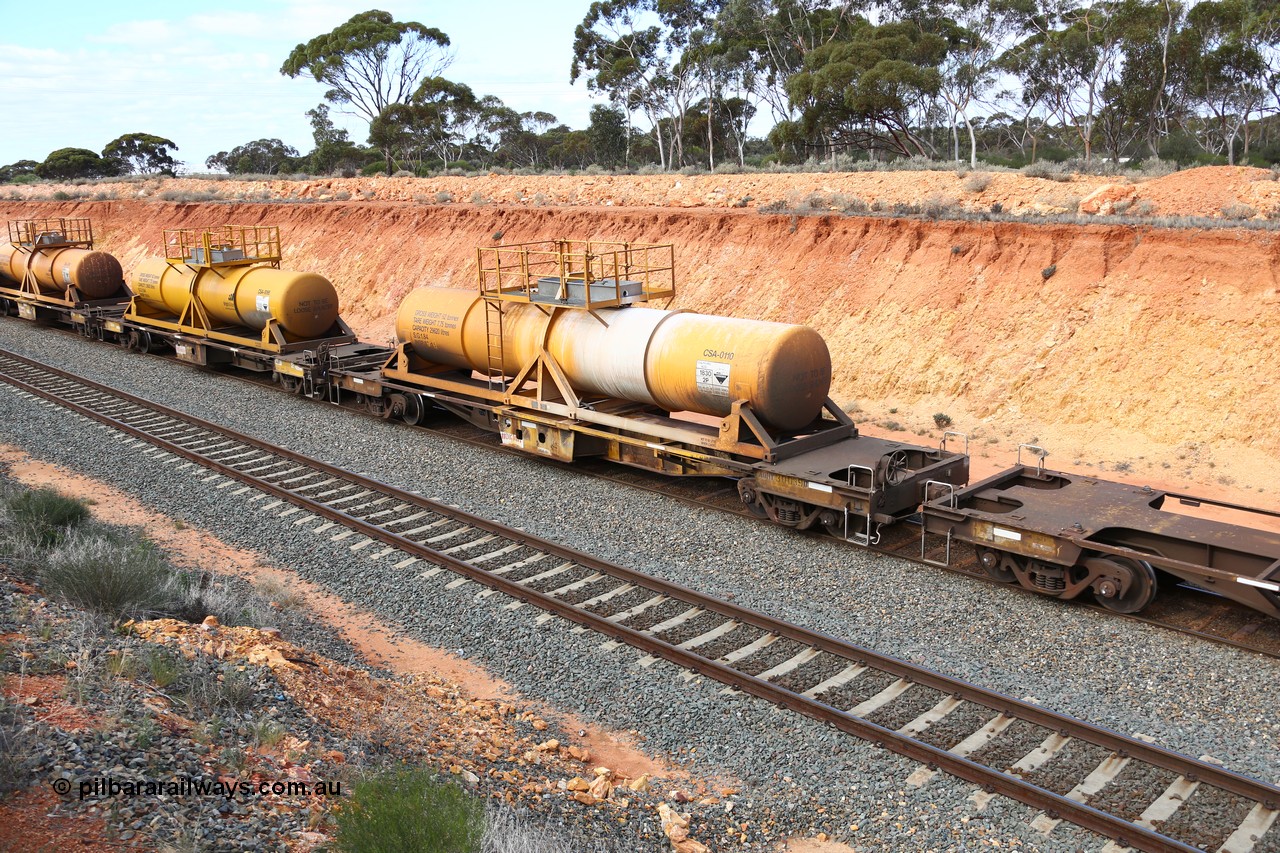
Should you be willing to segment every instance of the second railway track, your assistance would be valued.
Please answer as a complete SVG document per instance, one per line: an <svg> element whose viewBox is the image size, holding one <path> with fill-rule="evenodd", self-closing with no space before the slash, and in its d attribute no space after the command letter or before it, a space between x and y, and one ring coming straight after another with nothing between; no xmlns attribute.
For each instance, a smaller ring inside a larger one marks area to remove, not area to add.
<svg viewBox="0 0 1280 853"><path fill-rule="evenodd" d="M512 609L525 602L643 651L648 662L660 658L899 753L922 764L912 780L921 785L938 769L1041 810L1034 824L1047 833L1058 819L1069 821L1120 843L1152 851L1199 850L1209 837L1223 853L1259 853L1280 848L1275 822L1280 813L1280 788L822 634L477 517L447 505L329 465L11 353L0 353L0 378L22 392L51 401L157 447L173 465L206 467L225 489L238 482L271 498L259 508L300 525L339 526L366 538L351 547L380 547L405 554L397 568L419 574L448 570L513 598Z"/></svg>

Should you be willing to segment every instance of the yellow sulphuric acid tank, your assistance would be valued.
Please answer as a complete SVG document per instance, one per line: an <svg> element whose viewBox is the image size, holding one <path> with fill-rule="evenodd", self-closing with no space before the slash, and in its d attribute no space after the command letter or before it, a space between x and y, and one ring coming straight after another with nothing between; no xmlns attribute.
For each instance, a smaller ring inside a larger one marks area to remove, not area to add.
<svg viewBox="0 0 1280 853"><path fill-rule="evenodd" d="M136 269L131 282L135 297L148 306L179 316L189 307L192 292L197 294L201 304L212 319L228 324L260 331L274 318L288 334L302 339L319 337L329 331L338 319L339 303L337 291L328 279L318 274L293 272L266 266L193 267L172 265L162 258L143 261Z"/></svg>
<svg viewBox="0 0 1280 853"><path fill-rule="evenodd" d="M87 300L105 299L121 292L123 281L123 274L120 262L110 253L76 247L42 248L35 251L0 241L0 276L21 284L29 267L41 291L53 295L62 295L70 285L74 285Z"/></svg>
<svg viewBox="0 0 1280 853"><path fill-rule="evenodd" d="M510 377L534 359L543 346L563 369L571 385L579 391L656 405L668 411L688 411L717 416L729 415L734 400L748 400L759 418L780 430L800 429L818 416L831 386L831 359L824 339L810 327L632 306L595 310L600 319L583 310L562 310L549 315L535 304L507 303L503 305L503 371ZM412 351L427 361L483 372L488 366L486 309L478 292L425 286L410 293L397 311L397 340L409 343Z"/></svg>

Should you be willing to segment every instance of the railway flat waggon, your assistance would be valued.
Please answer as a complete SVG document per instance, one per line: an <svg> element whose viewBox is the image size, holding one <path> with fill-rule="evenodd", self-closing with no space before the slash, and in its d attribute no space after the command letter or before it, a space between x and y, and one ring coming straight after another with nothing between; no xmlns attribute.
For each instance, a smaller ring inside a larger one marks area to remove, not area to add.
<svg viewBox="0 0 1280 853"><path fill-rule="evenodd" d="M1081 475L1045 470L1041 454L1036 465L1022 464L964 488L938 495L924 505L924 533L973 544L982 567L991 578L1067 600L1090 591L1107 608L1124 613L1140 612L1156 597L1159 574L1235 600L1274 617L1280 617L1280 534L1260 524L1238 524L1202 515L1246 516L1256 522L1276 521L1279 513Z"/></svg>

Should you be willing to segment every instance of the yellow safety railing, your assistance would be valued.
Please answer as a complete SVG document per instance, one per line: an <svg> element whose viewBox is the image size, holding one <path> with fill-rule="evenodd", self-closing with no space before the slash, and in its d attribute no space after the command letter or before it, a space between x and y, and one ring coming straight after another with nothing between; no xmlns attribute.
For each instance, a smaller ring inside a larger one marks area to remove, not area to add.
<svg viewBox="0 0 1280 853"><path fill-rule="evenodd" d="M571 285L583 295L573 304L590 309L623 304L636 298L635 289L639 286L638 301L648 301L675 296L674 253L672 244L639 244L627 242L585 241L557 239L491 247L478 247L477 252L478 283L481 295L488 299L547 302L548 283L561 294L558 302L566 302L567 286Z"/></svg>
<svg viewBox="0 0 1280 853"><path fill-rule="evenodd" d="M163 231L166 258L170 263L200 266L214 266L263 262L278 264L281 257L281 246L278 226L249 226L225 225L210 229L176 229Z"/></svg>
<svg viewBox="0 0 1280 853"><path fill-rule="evenodd" d="M93 239L91 221L87 218L42 218L38 219L10 220L8 224L9 242L16 247L32 248L78 246L92 249Z"/></svg>

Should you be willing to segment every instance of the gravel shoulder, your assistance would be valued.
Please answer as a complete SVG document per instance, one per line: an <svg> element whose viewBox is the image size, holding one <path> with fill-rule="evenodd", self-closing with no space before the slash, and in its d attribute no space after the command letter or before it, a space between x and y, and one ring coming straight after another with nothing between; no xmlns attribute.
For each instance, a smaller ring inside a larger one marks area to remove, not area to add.
<svg viewBox="0 0 1280 853"><path fill-rule="evenodd" d="M1280 727L1272 711L1279 663L1142 626L1011 594L989 585L680 504L655 494L624 491L570 471L483 450L170 363L133 355L8 320L0 325L6 347L186 411L584 550L986 686L1199 756L1207 754L1274 783ZM0 388L0 439L120 487L152 506L254 550L402 626L410 637L462 652L532 696L612 728L637 729L650 749L701 771L731 774L746 782L743 798L771 816L745 833L747 843L761 845L798 829L821 831L859 847L923 848L977 845L986 839L1020 840L1038 850L1095 846L1088 835L1062 826L1048 839L1028 827L1029 809L999 799L979 814L968 799L972 786L939 777L917 792L905 784L913 764L746 697L722 695L717 685L684 678L664 662L640 669L633 651L599 652L600 638L572 632L557 619L538 626L529 615L513 619L501 594L476 601L473 589L444 590L448 576L425 579L395 571L393 557L377 561L254 511L257 506L172 471L75 417L19 396Z"/></svg>

